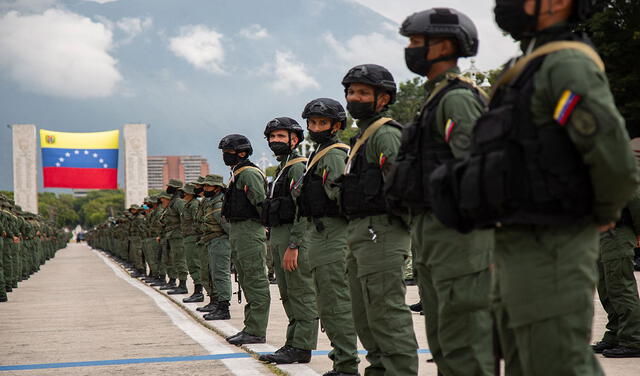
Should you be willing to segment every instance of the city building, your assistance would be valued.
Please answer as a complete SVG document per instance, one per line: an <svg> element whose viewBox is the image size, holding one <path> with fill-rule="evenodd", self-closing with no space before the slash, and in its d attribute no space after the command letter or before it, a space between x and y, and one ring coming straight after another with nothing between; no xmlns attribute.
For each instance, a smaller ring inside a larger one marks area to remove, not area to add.
<svg viewBox="0 0 640 376"><path fill-rule="evenodd" d="M209 165L206 159L200 156L147 156L148 181L149 189L156 189L163 190L170 179L178 179L184 182L189 182L197 180L199 176L203 176L209 174Z"/></svg>

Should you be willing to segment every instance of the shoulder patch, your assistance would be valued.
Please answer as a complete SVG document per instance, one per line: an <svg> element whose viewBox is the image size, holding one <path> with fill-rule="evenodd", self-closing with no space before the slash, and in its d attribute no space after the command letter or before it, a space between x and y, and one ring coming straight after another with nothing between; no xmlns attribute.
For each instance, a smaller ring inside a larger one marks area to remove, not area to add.
<svg viewBox="0 0 640 376"><path fill-rule="evenodd" d="M445 129L444 136L445 142L449 142L451 138L452 133L456 125L455 121L452 120L454 119L448 119L445 125Z"/></svg>
<svg viewBox="0 0 640 376"><path fill-rule="evenodd" d="M554 113L554 120L562 126L566 125L570 116L573 112L575 108L582 98L581 96L569 90L565 90L559 100L556 106Z"/></svg>

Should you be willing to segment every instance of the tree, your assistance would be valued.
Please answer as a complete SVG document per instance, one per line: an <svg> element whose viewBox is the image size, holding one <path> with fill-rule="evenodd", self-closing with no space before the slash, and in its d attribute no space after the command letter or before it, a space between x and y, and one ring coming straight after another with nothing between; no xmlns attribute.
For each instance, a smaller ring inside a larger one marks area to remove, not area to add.
<svg viewBox="0 0 640 376"><path fill-rule="evenodd" d="M629 132L632 137L640 137L640 3L636 0L600 0L604 10L579 27L587 32L601 55L605 63L607 74L616 103L626 121Z"/></svg>
<svg viewBox="0 0 640 376"><path fill-rule="evenodd" d="M411 121L426 99L426 92L424 88L425 79L421 77L417 77L400 83L396 98L396 103L390 106L388 112L389 116L393 118L401 124L405 124Z"/></svg>

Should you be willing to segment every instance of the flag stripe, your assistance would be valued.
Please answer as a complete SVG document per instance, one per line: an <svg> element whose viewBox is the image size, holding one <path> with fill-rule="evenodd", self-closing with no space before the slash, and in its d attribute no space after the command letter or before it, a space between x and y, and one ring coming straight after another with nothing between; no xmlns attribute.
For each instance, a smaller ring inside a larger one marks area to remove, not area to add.
<svg viewBox="0 0 640 376"><path fill-rule="evenodd" d="M76 149L80 148L93 149L118 149L119 130L108 131L104 132L80 133L59 132L41 129L40 134L41 146L43 149L48 148L57 148Z"/></svg>
<svg viewBox="0 0 640 376"><path fill-rule="evenodd" d="M54 167L43 167L43 175L44 187L72 188L89 189L117 189L117 169L105 168L76 168Z"/></svg>
<svg viewBox="0 0 640 376"><path fill-rule="evenodd" d="M42 148L42 161L43 167L59 167L82 168L117 168L118 160L118 149L73 149L51 148Z"/></svg>

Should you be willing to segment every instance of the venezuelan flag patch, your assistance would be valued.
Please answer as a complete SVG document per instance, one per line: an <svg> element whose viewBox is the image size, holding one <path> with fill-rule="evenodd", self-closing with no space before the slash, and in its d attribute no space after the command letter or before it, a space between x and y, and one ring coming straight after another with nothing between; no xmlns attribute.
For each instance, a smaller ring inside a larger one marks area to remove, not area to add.
<svg viewBox="0 0 640 376"><path fill-rule="evenodd" d="M447 143L450 141L452 133L456 125L456 124L452 119L448 119L446 124L445 127L444 138Z"/></svg>
<svg viewBox="0 0 640 376"><path fill-rule="evenodd" d="M570 116L581 99L581 96L569 90L565 90L562 95L556 106L554 113L554 120L562 126L566 125Z"/></svg>

